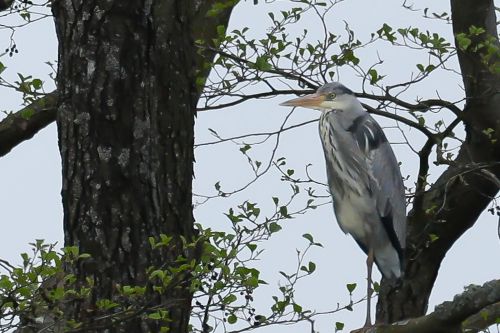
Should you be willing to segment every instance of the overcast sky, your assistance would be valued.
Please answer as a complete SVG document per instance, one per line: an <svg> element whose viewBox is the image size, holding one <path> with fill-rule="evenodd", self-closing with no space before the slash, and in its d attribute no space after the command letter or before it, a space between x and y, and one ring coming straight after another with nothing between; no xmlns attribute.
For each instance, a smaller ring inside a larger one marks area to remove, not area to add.
<svg viewBox="0 0 500 333"><path fill-rule="evenodd" d="M22 144L0 160L0 217L4 230L0 235L0 258L20 264L19 253L29 250L28 244L36 239L62 243L61 168L57 145L56 127L53 123L28 142ZM312 250L308 258L316 263L318 268L313 277L299 284L298 299L305 306L320 311L332 309L347 302L348 296L345 285L353 282L359 285L354 295L357 299L364 295L366 274L365 256L350 236L344 235L337 226L331 205L326 205L302 217L283 224L283 230L262 246L266 249L257 265L262 271L262 278L270 284L256 295L262 307L271 305L270 295L274 294L280 278L278 271L290 271L294 268L297 248L302 249L307 244L300 236L308 231L325 247ZM497 236L497 218L484 213L475 227L464 235L447 255L442 265L431 299L430 310L435 305L450 299L470 283L481 283L500 276L500 265L494 259L500 252L500 243ZM337 6L329 20L330 30L336 34L342 34L345 20L361 39L365 40L385 22L397 27L415 26L440 33L451 41L451 26L438 21L421 19L420 15L401 8L402 1L371 1L353 0L347 0ZM223 136L277 130L290 109L277 105L290 96L261 101L250 101L230 109L198 113L196 127L196 142L201 143L213 140L207 128L215 129ZM54 86L48 75L52 70L44 62L57 60L57 44L52 21L48 19L17 31L15 37L20 52L11 58L4 54L0 59L8 68L2 77L15 81L17 71L45 80L45 89L50 92ZM196 157L194 191L200 194L212 194L215 182L220 181L224 190L236 189L251 178L251 172L237 146L230 143L197 148ZM241 194L227 199L214 199L194 210L197 222L220 229L228 228L223 212L247 199L259 203L264 212L272 207L271 196L288 194L288 185L280 183L276 171ZM317 132L317 124L313 123L282 135L277 156L286 156L289 166L303 175L305 164L312 163L311 172L318 180L326 182L322 148ZM367 63L376 61L377 54L386 61L382 67L389 83L406 81L416 69L417 55L387 46L364 51ZM251 34L262 35L269 22L267 13L288 5L288 0L254 6L251 0L238 5L232 17L229 30L249 26ZM443 73L410 91L405 96L431 98L438 94L449 100L459 100L462 96L459 78L449 73ZM316 328L323 332L333 332L335 321L346 322L346 331L363 325L365 309L363 304L356 307L354 312L343 312L320 319ZM402 163L402 174L413 176L408 184L415 180L415 155L405 145L394 145L397 157ZM19 110L21 97L0 86L0 110ZM318 118L319 114L313 111L297 108L290 120L290 124ZM348 71L341 71L341 81L355 91L361 91L361 79ZM447 2L439 2L443 7L436 8L435 1L418 1L417 8L431 7L434 12L448 11ZM312 17L305 17L300 27L319 33L319 26ZM251 151L263 162L269 156L271 144ZM10 31L0 29L0 51L8 47ZM385 131L392 142L402 141L398 131L389 128ZM304 325L286 329L290 332L304 332ZM413 137L416 131L409 131L406 135ZM381 120L387 127L392 123Z"/></svg>

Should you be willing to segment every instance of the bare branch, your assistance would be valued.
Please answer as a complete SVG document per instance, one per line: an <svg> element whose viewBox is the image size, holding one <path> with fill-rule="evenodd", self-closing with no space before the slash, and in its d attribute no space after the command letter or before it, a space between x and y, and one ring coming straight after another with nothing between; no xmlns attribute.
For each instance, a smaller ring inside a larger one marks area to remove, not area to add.
<svg viewBox="0 0 500 333"><path fill-rule="evenodd" d="M381 111L366 104L362 103L363 107L370 113L375 114L401 122L420 131L424 134L430 139L434 137L434 134L430 132L427 128L419 124L401 116L387 112Z"/></svg>
<svg viewBox="0 0 500 333"><path fill-rule="evenodd" d="M202 111L206 111L224 108L237 105L251 99L257 99L269 97L274 97L278 95L296 94L296 95L304 93L312 93L314 90L306 90L308 91L300 90L270 90L272 91L265 92L246 95L238 95L239 99L227 103L223 103L215 105L210 105L203 107L198 107L197 110L198 112Z"/></svg>
<svg viewBox="0 0 500 333"><path fill-rule="evenodd" d="M308 78L303 75L296 73L287 71L287 70L279 68L274 68L266 71L264 71L269 73L276 74L288 79L294 80L304 85L304 86L314 90L318 88L318 84L315 83L308 80ZM198 46L202 49L205 49L213 52L218 54L223 57L230 59L238 63L246 65L254 65L250 60L244 59L232 54L226 52L219 49L207 46Z"/></svg>
<svg viewBox="0 0 500 333"><path fill-rule="evenodd" d="M284 132L289 130L307 125L319 121L316 119L311 120L296 124L286 127L284 127L272 132L268 132L254 133L240 135L227 138L219 138L218 140L214 141L205 142L195 145L195 148L203 146L218 144L223 142L232 141L240 139L253 137L264 136L266 137L264 141L273 135L277 135Z"/></svg>
<svg viewBox="0 0 500 333"><path fill-rule="evenodd" d="M449 109L452 112L458 117L460 117L462 111L455 103L439 99L429 99L420 101L416 104L409 103L402 100L398 98L388 94L384 95L376 95L364 93L357 93L356 95L359 97L379 101L388 101L412 111L424 111L432 107L441 107Z"/></svg>

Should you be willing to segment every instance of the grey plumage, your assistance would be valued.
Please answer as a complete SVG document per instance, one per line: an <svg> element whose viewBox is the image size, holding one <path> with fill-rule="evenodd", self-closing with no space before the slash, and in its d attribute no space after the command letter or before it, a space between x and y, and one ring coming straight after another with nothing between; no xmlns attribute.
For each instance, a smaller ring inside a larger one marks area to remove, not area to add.
<svg viewBox="0 0 500 333"><path fill-rule="evenodd" d="M397 161L384 133L380 126L364 109L352 91L341 84L336 82L326 84L318 89L316 93L281 103L286 106L299 106L316 109L323 111L319 120L319 131L325 156L328 182L338 223L343 231L350 234L368 255L368 295L371 296L371 265L374 260L382 274L389 279L401 278L402 274L406 232L406 214L403 182ZM369 303L368 301L367 324L369 323Z"/></svg>
<svg viewBox="0 0 500 333"><path fill-rule="evenodd" d="M400 277L405 242L406 220L403 185L396 159L382 130L372 117L363 110L358 114L357 110L346 111L338 110L324 111L320 118L319 127L326 161L328 182L333 199L335 213L339 224L343 231L351 234L366 253L370 242L374 252L375 261L383 275L389 278ZM349 115L342 114L350 111Z"/></svg>

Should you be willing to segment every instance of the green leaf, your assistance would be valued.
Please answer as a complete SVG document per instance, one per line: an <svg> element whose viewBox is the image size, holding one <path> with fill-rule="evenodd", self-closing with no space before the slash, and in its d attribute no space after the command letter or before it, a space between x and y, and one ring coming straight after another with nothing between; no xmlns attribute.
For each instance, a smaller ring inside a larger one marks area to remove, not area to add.
<svg viewBox="0 0 500 333"><path fill-rule="evenodd" d="M307 233L305 234L303 234L302 237L306 239L311 243L314 243L313 236L311 234Z"/></svg>
<svg viewBox="0 0 500 333"><path fill-rule="evenodd" d="M265 322L266 321L266 317L262 315L257 315L255 316L255 320L256 320L261 323Z"/></svg>
<svg viewBox="0 0 500 333"><path fill-rule="evenodd" d="M78 258L81 259L86 259L91 258L91 255L88 253L83 253L79 255Z"/></svg>
<svg viewBox="0 0 500 333"><path fill-rule="evenodd" d="M29 263L29 257L27 253L21 253L21 256L23 260L23 263L24 267L27 267Z"/></svg>
<svg viewBox="0 0 500 333"><path fill-rule="evenodd" d="M392 43L398 38L395 37L395 33L391 30L393 30L392 27L391 27L385 23L384 23L382 27L377 32L378 36L384 38L384 36L386 40Z"/></svg>
<svg viewBox="0 0 500 333"><path fill-rule="evenodd" d="M242 220L242 219L239 215L237 216L234 215L234 210L231 208L230 207L228 214L224 214L230 219L230 221L234 223L241 222Z"/></svg>
<svg viewBox="0 0 500 333"><path fill-rule="evenodd" d="M161 244L162 245L167 246L173 238L173 236L169 236L165 234L160 234Z"/></svg>
<svg viewBox="0 0 500 333"><path fill-rule="evenodd" d="M247 144L246 145L239 149L243 154L246 154L247 151L251 149L251 146Z"/></svg>
<svg viewBox="0 0 500 333"><path fill-rule="evenodd" d="M196 77L195 82L195 83L198 88L202 88L204 87L206 82L206 78L205 77L199 76L200 77Z"/></svg>
<svg viewBox="0 0 500 333"><path fill-rule="evenodd" d="M284 217L289 217L287 209L287 206L281 206L279 209L280 214Z"/></svg>
<svg viewBox="0 0 500 333"><path fill-rule="evenodd" d="M353 284L348 284L346 285L347 289L348 290L351 295L352 293L355 289L357 285L356 283L351 283Z"/></svg>
<svg viewBox="0 0 500 333"><path fill-rule="evenodd" d="M221 301L225 304L229 304L236 301L237 299L237 297L233 294L231 294L227 296Z"/></svg>
<svg viewBox="0 0 500 333"><path fill-rule="evenodd" d="M97 300L96 304L98 308L104 310L108 310L113 308L119 305L120 304L110 301L112 300L106 299L99 299L101 300Z"/></svg>
<svg viewBox="0 0 500 333"><path fill-rule="evenodd" d="M316 264L313 262L309 262L308 267L308 271L309 273L313 273L316 269Z"/></svg>
<svg viewBox="0 0 500 333"><path fill-rule="evenodd" d="M254 252L256 250L257 246L258 245L251 243L249 243L245 245L251 250L249 251Z"/></svg>
<svg viewBox="0 0 500 333"><path fill-rule="evenodd" d="M225 37L226 29L227 28L223 25L218 25L216 28L218 36L221 37Z"/></svg>
<svg viewBox="0 0 500 333"><path fill-rule="evenodd" d="M225 285L224 286L224 282L220 281L216 281L213 286L213 291L217 291L223 289Z"/></svg>
<svg viewBox="0 0 500 333"><path fill-rule="evenodd" d="M342 330L343 330L344 326L344 323L340 322L336 322L335 325L335 332Z"/></svg>
<svg viewBox="0 0 500 333"><path fill-rule="evenodd" d="M424 126L425 124L425 118L421 116L419 117L418 118L418 123L420 126Z"/></svg>
<svg viewBox="0 0 500 333"><path fill-rule="evenodd" d="M258 287L259 283L259 279L257 277L253 276L251 277L250 277L245 281L245 285L249 287L256 288Z"/></svg>
<svg viewBox="0 0 500 333"><path fill-rule="evenodd" d="M148 238L150 246L153 248L155 247L156 242L154 237L151 236Z"/></svg>
<svg viewBox="0 0 500 333"><path fill-rule="evenodd" d="M216 1L212 6L206 13L206 17L212 17L217 16L223 12L224 11L234 6L240 0L229 0L227 1Z"/></svg>
<svg viewBox="0 0 500 333"><path fill-rule="evenodd" d="M160 320L162 317L160 313L161 312L152 312L154 313L150 313L148 316L149 319L158 320Z"/></svg>
<svg viewBox="0 0 500 333"><path fill-rule="evenodd" d="M25 21L29 22L31 18L31 16L30 12L25 11L27 12L22 12L19 14Z"/></svg>
<svg viewBox="0 0 500 333"><path fill-rule="evenodd" d="M266 56L258 56L255 63L255 68L262 71L268 71L272 69L272 65L268 62L268 57Z"/></svg>
<svg viewBox="0 0 500 333"><path fill-rule="evenodd" d="M278 223L274 222L273 222L269 224L269 231L272 233L280 231L282 228Z"/></svg>
<svg viewBox="0 0 500 333"><path fill-rule="evenodd" d="M41 80L39 79L33 79L32 82L32 86L37 90L41 89L41 88L43 84Z"/></svg>
<svg viewBox="0 0 500 333"><path fill-rule="evenodd" d="M10 291L13 288L14 284L6 275L2 275L0 278L0 289L3 289L2 292L6 291Z"/></svg>
<svg viewBox="0 0 500 333"><path fill-rule="evenodd" d="M229 324L233 324L237 322L237 317L233 314L232 314L228 316L227 320Z"/></svg>
<svg viewBox="0 0 500 333"><path fill-rule="evenodd" d="M72 256L74 257L78 256L79 250L80 249L76 246L66 246L68 247L64 247L63 250L64 254L68 256Z"/></svg>
<svg viewBox="0 0 500 333"><path fill-rule="evenodd" d="M30 288L26 287L21 287L17 289L17 291L21 296L26 297L30 297L32 296L32 292Z"/></svg>
<svg viewBox="0 0 500 333"><path fill-rule="evenodd" d="M369 70L368 73L370 76L370 84L376 84L380 79L376 70L372 68L372 69Z"/></svg>
<svg viewBox="0 0 500 333"><path fill-rule="evenodd" d="M151 272L149 278L152 279L156 277L160 278L158 279L163 279L165 275L165 272L163 270L157 269L159 270L153 270L155 271Z"/></svg>
<svg viewBox="0 0 500 333"><path fill-rule="evenodd" d="M435 234L431 234L433 233L429 234L430 241L433 242L434 242L439 239L439 238L440 237Z"/></svg>
<svg viewBox="0 0 500 333"><path fill-rule="evenodd" d="M293 308L294 312L298 313L302 313L302 307L299 305L295 303L293 303Z"/></svg>
<svg viewBox="0 0 500 333"><path fill-rule="evenodd" d="M126 285L122 287L122 290L123 294L128 295L130 295L134 293L134 291L133 287L129 286L130 285Z"/></svg>
<svg viewBox="0 0 500 333"><path fill-rule="evenodd" d="M460 33L456 35L456 38L459 49L466 51L465 50L471 45L472 41L465 33Z"/></svg>
<svg viewBox="0 0 500 333"><path fill-rule="evenodd" d="M425 71L429 73L435 69L436 67L437 66L431 64L429 65L425 68Z"/></svg>
<svg viewBox="0 0 500 333"><path fill-rule="evenodd" d="M35 110L34 109L30 107L26 107L21 111L20 115L23 119L28 120L35 114Z"/></svg>
<svg viewBox="0 0 500 333"><path fill-rule="evenodd" d="M481 34L486 32L484 28L482 27L478 27L474 25L473 25L469 27L469 31L470 35L475 36L477 36Z"/></svg>

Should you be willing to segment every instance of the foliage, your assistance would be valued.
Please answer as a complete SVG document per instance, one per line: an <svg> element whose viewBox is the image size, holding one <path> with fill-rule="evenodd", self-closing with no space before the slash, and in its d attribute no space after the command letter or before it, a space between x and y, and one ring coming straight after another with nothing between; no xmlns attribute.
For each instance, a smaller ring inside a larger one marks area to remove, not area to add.
<svg viewBox="0 0 500 333"><path fill-rule="evenodd" d="M209 129L215 140L196 144L198 150L227 142L235 144L250 170L250 180L232 188L219 179L207 193L196 193L198 207L212 201L240 194L266 177L279 178L289 191L288 196L275 194L256 202L245 200L225 213L228 231L219 231L198 223L198 238L192 242L182 241L186 249L193 249L202 244L202 252L197 260L180 257L172 267L150 267L147 281L139 285L117 286L114 299L98 299L92 323L64 322L63 317L63 303L77 299L83 302L90 297L94 281L77 282L74 277L63 273L64 266L89 259L87 254L80 254L77 247L67 247L57 252L55 246L36 241L31 255L22 254L23 263L19 268L1 260L0 293L1 325L10 330L21 316L24 324L36 323L41 318L52 318L46 325L63 325L70 331L76 331L87 325L106 325L135 316L162 322L169 322L167 309L176 304L165 304L161 307L151 307L143 296L146 287L160 293L182 286L185 276L189 275L189 288L193 292L192 331L205 333L211 331L240 332L273 325L308 322L313 332L316 318L343 310L352 311L352 306L362 301L353 299L356 282L345 286L351 301L324 311L306 308L296 294L299 283L315 273L317 264L308 258L310 250L321 246L311 234L304 234L305 246L297 252L297 266L287 272L279 272L284 281L270 296L272 305L265 309L256 308L254 296L258 289L270 288L254 264L262 255L267 241L282 230L290 220L331 202L324 183L310 175L310 165L290 166L284 157L279 157L280 140L285 132L310 124L313 120L290 124L292 113L288 113L275 131L254 133L225 137L219 129ZM325 82L338 79L341 72L359 77L361 90L357 93L370 112L389 119L400 135L401 140L421 163L417 174L408 176L406 180L409 205L432 185L429 177L431 165L451 165L465 136L461 133L463 99L447 101L440 97L408 99L410 89L442 73L460 76L453 63L458 51L473 50L492 72L499 73L497 35L484 38L485 30L472 25L468 32L456 34L457 48L438 33L410 25L399 28L384 22L366 38L359 37L346 21L342 33L328 26L333 10L343 1L291 0L288 8L268 13L268 28L266 34L256 37L251 27L237 27L228 32L225 26L217 27L217 38L209 43L203 40L196 41L200 54L216 52L216 60L204 65L213 72L206 82L203 76L196 81L204 87L198 108L200 112L231 107L248 101L288 94L308 93ZM382 58L365 56L368 52L388 47L401 48L420 55L422 59L407 70L408 81L392 82ZM7 15L18 15L19 22L8 27L12 34L3 56L14 57L19 50L13 32L31 22L45 18L46 14L40 14L34 9L49 6L49 1L34 5L20 1ZM22 93L24 103L31 103L45 93L42 79L18 73L18 80L9 82L1 77L9 69L0 61L0 86ZM151 246L158 249L169 245L173 240L167 235L149 239ZM214 4L206 16L217 16L237 1ZM420 12L427 19L449 21L448 13L433 13L425 9ZM313 19L320 28L321 36L303 27L304 18ZM253 151L262 146L271 153L265 161ZM462 172L474 172L485 167L481 165L467 165ZM440 236L428 232L429 244L438 241ZM442 207L427 207L426 214L436 214ZM487 128L484 135L496 141L492 128ZM344 329L343 322L335 321L335 332ZM420 135L406 136L410 130L417 130ZM493 200L490 212L499 211ZM270 204L271 209L267 214L262 207Z"/></svg>

